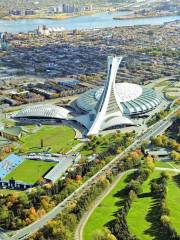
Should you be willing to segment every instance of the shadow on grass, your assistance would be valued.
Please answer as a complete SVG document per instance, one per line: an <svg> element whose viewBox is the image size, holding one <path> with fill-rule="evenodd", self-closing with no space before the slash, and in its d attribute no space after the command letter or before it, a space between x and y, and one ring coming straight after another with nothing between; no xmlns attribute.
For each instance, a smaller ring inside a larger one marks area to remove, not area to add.
<svg viewBox="0 0 180 240"><path fill-rule="evenodd" d="M180 187L180 174L173 176L173 180L174 180L178 187Z"/></svg>
<svg viewBox="0 0 180 240"><path fill-rule="evenodd" d="M116 220L114 219L105 224L105 227L109 228L107 229L112 229L116 222Z"/></svg>
<svg viewBox="0 0 180 240"><path fill-rule="evenodd" d="M113 217L116 218L117 215L119 211L125 204L128 192L126 188L126 185L124 188L119 191L118 191L112 196L117 198L120 199L115 202L115 206L118 206L118 210L113 213L112 216L115 216ZM124 181L125 183L129 183L134 177L134 173L135 172L131 173L126 177ZM115 221L116 220L114 219L110 221L105 224L105 227L109 228L110 230L115 223Z"/></svg>
<svg viewBox="0 0 180 240"><path fill-rule="evenodd" d="M146 198L151 197L151 193L149 192L145 192L147 193L142 193L138 195L138 198Z"/></svg>
<svg viewBox="0 0 180 240"><path fill-rule="evenodd" d="M160 199L154 198L153 197L153 201L150 209L146 217L146 220L151 223L151 224L150 228L145 231L144 233L154 238L151 239L158 240L168 240L166 235L163 231L162 226L161 228L160 217L160 213L159 209L160 209L159 205Z"/></svg>
<svg viewBox="0 0 180 240"><path fill-rule="evenodd" d="M135 172L133 172L127 175L127 176L124 181L126 183L132 182L130 181L135 178L136 174L136 170Z"/></svg>

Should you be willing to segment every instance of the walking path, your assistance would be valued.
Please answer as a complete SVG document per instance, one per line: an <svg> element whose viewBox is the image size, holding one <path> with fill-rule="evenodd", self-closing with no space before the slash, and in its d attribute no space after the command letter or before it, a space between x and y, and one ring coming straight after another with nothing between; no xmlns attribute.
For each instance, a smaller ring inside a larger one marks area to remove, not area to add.
<svg viewBox="0 0 180 240"><path fill-rule="evenodd" d="M79 143L73 147L71 147L73 148L66 153L68 154L73 153L81 147L84 143L80 142L82 143Z"/></svg>

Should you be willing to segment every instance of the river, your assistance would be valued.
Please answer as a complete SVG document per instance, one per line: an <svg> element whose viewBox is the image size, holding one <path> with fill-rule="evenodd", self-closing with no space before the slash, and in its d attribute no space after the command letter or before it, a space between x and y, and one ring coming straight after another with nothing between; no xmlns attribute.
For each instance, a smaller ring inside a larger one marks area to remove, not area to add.
<svg viewBox="0 0 180 240"><path fill-rule="evenodd" d="M171 16L157 17L140 19L120 20L113 20L113 16L114 17L127 14L127 12L117 12L113 13L100 13L92 15L87 16L83 16L72 18L61 20L39 19L32 19L10 20L0 20L0 32L26 32L36 30L38 25L45 25L53 27L63 27L67 30L80 29L87 29L100 28L120 26L126 26L141 25L154 24L152 25L162 24L166 22L177 20L180 20L180 16Z"/></svg>

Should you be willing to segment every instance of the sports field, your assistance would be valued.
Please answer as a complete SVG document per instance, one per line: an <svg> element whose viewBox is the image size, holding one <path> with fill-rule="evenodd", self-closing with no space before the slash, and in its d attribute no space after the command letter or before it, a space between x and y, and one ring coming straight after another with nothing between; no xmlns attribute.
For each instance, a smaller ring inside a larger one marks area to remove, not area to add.
<svg viewBox="0 0 180 240"><path fill-rule="evenodd" d="M21 164L5 177L5 180L8 180L12 178L16 180L22 181L26 183L33 184L39 180L50 168L55 166L57 164L55 163L42 161L32 160L26 160L21 163Z"/></svg>
<svg viewBox="0 0 180 240"><path fill-rule="evenodd" d="M64 125L60 125L56 126L46 125L47 126L43 126L38 130L34 133L29 134L24 136L21 138L22 148L24 152L29 151L47 151L47 150L51 152L66 152L72 148L72 147L78 143L78 141L74 139L75 137L75 133L74 129L73 129L68 126ZM42 149L41 147L41 140L43 144L43 145Z"/></svg>

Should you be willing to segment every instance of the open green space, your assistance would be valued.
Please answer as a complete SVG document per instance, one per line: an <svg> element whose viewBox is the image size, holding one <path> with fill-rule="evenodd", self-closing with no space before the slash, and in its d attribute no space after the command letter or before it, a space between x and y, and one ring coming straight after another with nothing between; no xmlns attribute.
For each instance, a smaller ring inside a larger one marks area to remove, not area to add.
<svg viewBox="0 0 180 240"><path fill-rule="evenodd" d="M78 143L78 142L75 138L75 133L74 129L73 129L68 126L64 125L60 125L56 126L46 125L47 126L43 126L38 130L34 133L28 134L22 137L21 140L22 145L21 147L23 152L30 151L41 151L60 152L66 152L72 148L72 147ZM41 144L43 144L43 147L41 147Z"/></svg>
<svg viewBox="0 0 180 240"><path fill-rule="evenodd" d="M26 183L33 184L39 180L48 170L56 165L56 163L42 161L32 160L25 160L10 173L5 177L5 180L8 180L12 178L16 180L22 181Z"/></svg>
<svg viewBox="0 0 180 240"><path fill-rule="evenodd" d="M156 161L155 164L156 167L169 168L173 168L173 165L171 165L171 162L165 162L161 161L163 162L159 161Z"/></svg>
<svg viewBox="0 0 180 240"><path fill-rule="evenodd" d="M88 220L85 226L83 233L83 239L88 240L92 240L92 237L94 233L97 230L103 229L104 226L112 220L114 219L114 216L120 207L120 201L123 200L123 195L122 193L121 195L121 190L125 187L127 183L127 179L130 175L130 173L126 173L128 174L124 175L113 189L103 200L100 205L96 208Z"/></svg>
<svg viewBox="0 0 180 240"><path fill-rule="evenodd" d="M168 168L172 169L170 168L175 168L179 169L180 168L180 164L178 164L172 161L162 162L164 161L160 162L162 161L156 161L155 164L156 167Z"/></svg>
<svg viewBox="0 0 180 240"><path fill-rule="evenodd" d="M134 235L139 239L147 240L158 239L164 239L163 233L159 233L159 228L158 209L158 205L156 205L155 200L151 194L150 185L151 180L160 177L160 171L154 171L147 180L143 183L142 188L142 192L137 199L133 202L129 212L127 216L127 221L129 229L132 235ZM113 220L116 213L119 210L123 203L124 198L123 189L127 183L131 179L130 174L126 174L118 183L115 187L104 199L94 211L88 220L84 228L83 234L83 238L87 240L92 239L94 232L102 229ZM172 224L176 229L179 234L180 228L180 218L179 220L180 205L178 204L180 200L180 177L179 179L179 185L172 179L169 180L168 187L168 207L170 210L170 217ZM127 182L127 177L129 178Z"/></svg>
<svg viewBox="0 0 180 240"><path fill-rule="evenodd" d="M162 81L156 84L155 87L160 87L169 85L171 82L170 80L164 80L166 81Z"/></svg>
<svg viewBox="0 0 180 240"><path fill-rule="evenodd" d="M169 179L168 181L167 198L167 205L170 211L170 218L172 225L176 230L179 235L180 233L180 174L179 176L175 176Z"/></svg>
<svg viewBox="0 0 180 240"><path fill-rule="evenodd" d="M154 239L154 236L150 235L148 230L150 229L152 223L148 220L147 215L151 208L153 204L153 199L150 193L150 183L152 179L160 177L159 176L160 172L158 171L154 171L147 180L143 183L142 188L142 192L138 198L133 202L129 212L127 216L127 221L129 229L132 234L137 236L138 239L149 240Z"/></svg>
<svg viewBox="0 0 180 240"><path fill-rule="evenodd" d="M180 163L172 162L171 164L174 168L179 169L180 169Z"/></svg>

